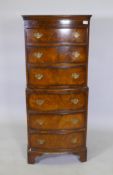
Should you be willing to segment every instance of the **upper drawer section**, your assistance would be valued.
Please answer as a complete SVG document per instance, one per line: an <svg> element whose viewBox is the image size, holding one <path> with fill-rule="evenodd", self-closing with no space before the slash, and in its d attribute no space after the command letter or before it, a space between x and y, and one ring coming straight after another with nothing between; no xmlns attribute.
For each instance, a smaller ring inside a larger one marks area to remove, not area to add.
<svg viewBox="0 0 113 175"><path fill-rule="evenodd" d="M68 28L62 29L63 28L58 29L54 29L46 28L48 29L40 28L38 29L26 29L26 36L27 44L32 44L49 43L54 43L58 42L71 43L69 42L74 43L86 43L87 41L88 35L87 28L78 28L72 29Z"/></svg>
<svg viewBox="0 0 113 175"><path fill-rule="evenodd" d="M86 62L88 57L87 48L86 46L64 46L52 47L48 46L50 47L28 47L26 48L27 54L27 59L28 63L32 64L36 64L40 65L45 64L64 63L84 63Z"/></svg>
<svg viewBox="0 0 113 175"><path fill-rule="evenodd" d="M86 67L85 66L81 66L77 67L75 66L72 66L68 67L51 67L47 68L47 67L42 68L38 68L30 67L28 71L28 84L32 87L39 87L39 85L42 86L46 86L50 85L52 86L59 85L75 85L80 86L86 85L87 79Z"/></svg>

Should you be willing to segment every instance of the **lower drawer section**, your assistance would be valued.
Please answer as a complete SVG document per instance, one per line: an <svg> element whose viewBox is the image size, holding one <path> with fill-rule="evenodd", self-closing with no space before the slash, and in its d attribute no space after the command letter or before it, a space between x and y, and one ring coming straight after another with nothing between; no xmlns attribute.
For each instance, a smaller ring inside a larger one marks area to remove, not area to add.
<svg viewBox="0 0 113 175"><path fill-rule="evenodd" d="M29 137L29 143L30 147L35 148L40 148L44 149L42 148L53 149L51 148L55 149L59 148L64 149L75 148L81 146L83 146L85 141L85 132L72 132L74 133L62 134L30 134Z"/></svg>
<svg viewBox="0 0 113 175"><path fill-rule="evenodd" d="M28 110L34 110L40 112L40 111L44 112L53 111L72 110L75 110L86 109L87 105L87 98L88 92L87 94L87 89L83 89L75 90L77 89L71 90L72 89L67 90L63 89L64 90L33 90L27 91L27 104Z"/></svg>
<svg viewBox="0 0 113 175"><path fill-rule="evenodd" d="M85 113L81 112L82 113L68 114L64 114L66 115L60 114L44 114L32 115L34 114L29 115L28 119L29 121L29 127L33 129L37 129L40 130L38 129L47 130L58 130L63 129L61 130L68 129L76 129L85 127Z"/></svg>

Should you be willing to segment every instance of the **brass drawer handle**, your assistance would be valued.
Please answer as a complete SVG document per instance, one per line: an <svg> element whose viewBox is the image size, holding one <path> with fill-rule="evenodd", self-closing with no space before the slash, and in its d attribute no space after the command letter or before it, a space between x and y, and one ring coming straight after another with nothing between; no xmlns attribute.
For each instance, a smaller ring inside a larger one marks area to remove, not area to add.
<svg viewBox="0 0 113 175"><path fill-rule="evenodd" d="M76 51L72 53L72 55L74 58L78 58L80 55L81 54L77 51Z"/></svg>
<svg viewBox="0 0 113 175"><path fill-rule="evenodd" d="M41 80L43 78L43 74L35 74L35 78L38 80Z"/></svg>
<svg viewBox="0 0 113 175"><path fill-rule="evenodd" d="M71 144L76 144L77 142L77 138L73 138L71 142L73 143Z"/></svg>
<svg viewBox="0 0 113 175"><path fill-rule="evenodd" d="M81 76L80 75L76 73L72 73L72 75L71 75L73 79L77 79Z"/></svg>
<svg viewBox="0 0 113 175"><path fill-rule="evenodd" d="M80 37L80 33L78 32L74 32L74 36L75 38L79 38Z"/></svg>
<svg viewBox="0 0 113 175"><path fill-rule="evenodd" d="M37 144L42 145L45 143L45 140L40 140L42 139L38 140L37 139Z"/></svg>
<svg viewBox="0 0 113 175"><path fill-rule="evenodd" d="M44 35L42 33L36 32L38 33L34 33L34 37L37 39L39 39Z"/></svg>
<svg viewBox="0 0 113 175"><path fill-rule="evenodd" d="M71 122L74 124L77 124L79 121L79 119L74 118L72 120L71 118Z"/></svg>
<svg viewBox="0 0 113 175"><path fill-rule="evenodd" d="M37 124L41 126L43 125L44 121L40 120L37 119L36 121L36 125Z"/></svg>
<svg viewBox="0 0 113 175"><path fill-rule="evenodd" d="M37 99L39 100L36 100L36 104L40 106L44 104L45 100L41 99Z"/></svg>
<svg viewBox="0 0 113 175"><path fill-rule="evenodd" d="M43 53L39 52L35 53L34 52L34 56L38 59L40 59L43 55Z"/></svg>
<svg viewBox="0 0 113 175"><path fill-rule="evenodd" d="M77 104L79 103L79 99L75 98L70 100L72 101L71 102L76 105Z"/></svg>

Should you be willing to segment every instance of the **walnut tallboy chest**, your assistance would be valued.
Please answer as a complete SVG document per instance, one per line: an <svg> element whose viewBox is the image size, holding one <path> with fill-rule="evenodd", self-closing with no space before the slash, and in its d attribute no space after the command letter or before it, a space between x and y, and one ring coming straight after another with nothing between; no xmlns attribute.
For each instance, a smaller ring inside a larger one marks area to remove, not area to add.
<svg viewBox="0 0 113 175"><path fill-rule="evenodd" d="M24 21L25 33L26 62L27 87L26 92L27 113L28 133L28 163L34 163L36 157L43 155L45 153L64 153L66 152L75 154L80 156L80 161L86 161L87 157L86 139L87 125L88 94L87 80L88 64L89 33L90 19L91 15L75 15L73 16L23 16Z"/></svg>

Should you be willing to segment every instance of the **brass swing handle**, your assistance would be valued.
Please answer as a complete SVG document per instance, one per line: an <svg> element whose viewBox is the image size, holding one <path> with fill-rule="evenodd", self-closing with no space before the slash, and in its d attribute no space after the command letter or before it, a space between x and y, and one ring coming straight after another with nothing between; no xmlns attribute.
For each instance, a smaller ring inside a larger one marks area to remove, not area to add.
<svg viewBox="0 0 113 175"><path fill-rule="evenodd" d="M80 53L77 51L76 51L72 52L73 59L74 58L79 58L80 57Z"/></svg>
<svg viewBox="0 0 113 175"><path fill-rule="evenodd" d="M37 52L33 54L35 58L39 59L42 58L43 54L44 53L38 52Z"/></svg>
<svg viewBox="0 0 113 175"><path fill-rule="evenodd" d="M69 121L71 121L71 123L76 124L79 122L79 119L75 118L73 118Z"/></svg>
<svg viewBox="0 0 113 175"><path fill-rule="evenodd" d="M74 38L78 39L80 37L80 33L78 32L74 32L73 34Z"/></svg>
<svg viewBox="0 0 113 175"><path fill-rule="evenodd" d="M45 142L46 141L42 139L38 139L40 140L37 140L37 144L39 145L43 145Z"/></svg>
<svg viewBox="0 0 113 175"><path fill-rule="evenodd" d="M80 76L80 74L76 73L72 73L71 77L74 79L78 79Z"/></svg>
<svg viewBox="0 0 113 175"><path fill-rule="evenodd" d="M34 37L37 39L39 39L44 35L42 33L36 32L38 33L34 33Z"/></svg>
<svg viewBox="0 0 113 175"><path fill-rule="evenodd" d="M73 98L75 99L71 99L71 103L75 104L75 105L79 103L79 99L77 98Z"/></svg>
<svg viewBox="0 0 113 175"><path fill-rule="evenodd" d="M43 74L35 74L35 78L38 80L44 79L42 78L44 77Z"/></svg>
<svg viewBox="0 0 113 175"><path fill-rule="evenodd" d="M77 138L73 138L71 141L72 144L77 144L77 140L78 142Z"/></svg>
<svg viewBox="0 0 113 175"><path fill-rule="evenodd" d="M43 120L38 120L37 118L36 123L37 124L41 126L45 123L44 122Z"/></svg>
<svg viewBox="0 0 113 175"><path fill-rule="evenodd" d="M44 104L45 100L41 99L37 99L36 102L36 104L40 106Z"/></svg>

